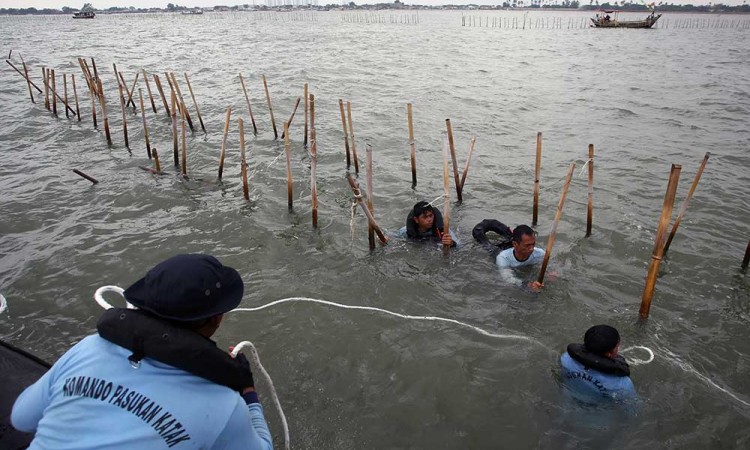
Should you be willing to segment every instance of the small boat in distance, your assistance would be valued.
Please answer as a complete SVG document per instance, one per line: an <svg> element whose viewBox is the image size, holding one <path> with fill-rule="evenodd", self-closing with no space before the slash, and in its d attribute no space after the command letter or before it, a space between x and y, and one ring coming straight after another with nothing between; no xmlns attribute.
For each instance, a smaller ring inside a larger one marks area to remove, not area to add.
<svg viewBox="0 0 750 450"><path fill-rule="evenodd" d="M653 10L647 18L643 20L630 20L622 21L618 19L619 13L621 11L607 10L603 10L596 14L595 18L591 18L593 25L591 26L598 28L652 28L661 16L661 14L656 15Z"/></svg>
<svg viewBox="0 0 750 450"><path fill-rule="evenodd" d="M83 12L74 13L73 16L74 19L94 19L96 14L92 11L85 11Z"/></svg>
<svg viewBox="0 0 750 450"><path fill-rule="evenodd" d="M196 8L189 10L180 12L182 13L180 14L187 15L201 15L203 14L203 10L199 7L196 7Z"/></svg>

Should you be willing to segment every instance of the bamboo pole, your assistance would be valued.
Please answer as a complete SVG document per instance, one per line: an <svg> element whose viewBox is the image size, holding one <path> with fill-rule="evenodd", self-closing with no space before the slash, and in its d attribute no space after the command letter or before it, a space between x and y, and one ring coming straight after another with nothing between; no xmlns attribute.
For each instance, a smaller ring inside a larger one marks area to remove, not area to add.
<svg viewBox="0 0 750 450"><path fill-rule="evenodd" d="M231 111L232 108L231 105L227 109L226 114L224 130L223 136L220 153L220 158L218 176L219 181L222 179L224 162L225 160L226 146L229 128L230 123Z"/></svg>
<svg viewBox="0 0 750 450"><path fill-rule="evenodd" d="M285 129L290 127L297 110L301 100L301 97L297 97L294 107L289 119L285 124ZM282 134L282 139L285 139L286 133L286 129Z"/></svg>
<svg viewBox="0 0 750 450"><path fill-rule="evenodd" d="M80 108L79 101L77 93L77 89L75 79L75 75L71 74L72 85L73 89L76 111L77 120L80 122L81 121L80 114Z"/></svg>
<svg viewBox="0 0 750 450"><path fill-rule="evenodd" d="M178 83L174 73L170 73L172 81L173 86L177 93L179 101L179 107L181 111L185 109L185 115L187 122L190 127L191 131L194 131L194 127L189 112L188 112Z"/></svg>
<svg viewBox="0 0 750 450"><path fill-rule="evenodd" d="M308 83L304 83L304 115L305 119L304 130L304 140L303 145L306 149L308 142L308 113L309 109L308 104Z"/></svg>
<svg viewBox="0 0 750 450"><path fill-rule="evenodd" d="M463 171L460 184L462 193L464 185L468 172L471 160L471 158L475 145L476 137L472 137L470 144L470 147L468 152L467 157L466 163Z"/></svg>
<svg viewBox="0 0 750 450"><path fill-rule="evenodd" d="M311 156L311 187L312 209L312 224L313 228L317 228L318 222L318 210L317 187L316 177L317 169L317 144L315 122L314 94L309 94L310 118L311 144L310 158Z"/></svg>
<svg viewBox="0 0 750 450"><path fill-rule="evenodd" d="M347 175L347 179L352 189L355 196L355 199L360 206L363 212L367 218L369 223L374 227L375 232L379 239L382 244L387 244L388 240L376 222L374 217L369 210L366 205L362 197L359 187L358 183L354 179L351 174Z"/></svg>
<svg viewBox="0 0 750 450"><path fill-rule="evenodd" d="M67 80L67 74L63 72L64 92L64 101L66 118L70 117L68 109L69 109L68 95Z"/></svg>
<svg viewBox="0 0 750 450"><path fill-rule="evenodd" d="M367 203L368 208L374 216L373 195L373 188L372 184L373 180L372 167L372 148L370 144L366 144L366 161ZM368 240L371 251L375 249L375 239L374 228L372 224L368 224Z"/></svg>
<svg viewBox="0 0 750 450"><path fill-rule="evenodd" d="M353 128L353 123L351 109L351 104L348 100L346 103L347 109L348 121L350 141L351 142L352 158L354 162L355 169L355 173L358 174L359 172L359 166L358 159L356 151L356 147L355 136Z"/></svg>
<svg viewBox="0 0 750 450"><path fill-rule="evenodd" d="M119 88L120 85L125 84L125 83L124 79L120 73L117 69L115 63L113 63L114 76L117 82ZM121 101L124 101L124 98L121 91L120 90Z"/></svg>
<svg viewBox="0 0 750 450"><path fill-rule="evenodd" d="M270 95L265 75L262 75L262 78L266 95L268 105L274 133L274 139L278 139L278 135L274 116L271 102Z"/></svg>
<svg viewBox="0 0 750 450"><path fill-rule="evenodd" d="M679 213L674 223L671 231L664 247L663 256L666 255L683 217L686 211L690 201L696 189L710 156L710 152L706 152L703 160L697 172Z"/></svg>
<svg viewBox="0 0 750 450"><path fill-rule="evenodd" d="M118 83L118 87L120 95L120 99L122 115L122 124L123 128L124 140L126 148L129 148L128 134L127 127L126 113L125 111L126 107L124 98L123 93L123 85Z"/></svg>
<svg viewBox="0 0 750 450"><path fill-rule="evenodd" d="M541 165L542 143L542 132L537 133L536 149L535 172L534 182L533 199L532 227L537 225L538 213L539 189L540 175Z"/></svg>
<svg viewBox="0 0 750 450"><path fill-rule="evenodd" d="M457 196L457 201L460 205L462 202L462 192L459 177L457 162L451 124L450 119L446 119L446 123L450 153L452 162L454 177L455 185Z"/></svg>
<svg viewBox="0 0 750 450"><path fill-rule="evenodd" d="M44 88L45 98L45 107L49 112L51 105L49 97L49 69L47 69L43 67L42 69L43 73Z"/></svg>
<svg viewBox="0 0 750 450"><path fill-rule="evenodd" d="M58 115L57 108L57 102L56 81L55 70L51 68L51 83L52 97L53 103L52 101L53 112L56 116Z"/></svg>
<svg viewBox="0 0 750 450"><path fill-rule="evenodd" d="M346 122L345 111L344 113L343 99L338 99L342 124L344 136L346 157L346 161L347 169L351 166L351 160L349 142Z"/></svg>
<svg viewBox="0 0 750 450"><path fill-rule="evenodd" d="M170 93L171 107L171 121L172 125L173 145L173 158L175 167L179 166L178 146L177 123L177 111L176 102L177 104L176 95L173 89Z"/></svg>
<svg viewBox="0 0 750 450"><path fill-rule="evenodd" d="M410 157L412 177L412 187L416 187L417 183L416 160L416 152L415 147L413 125L412 108L412 104L408 102L407 107L408 128L410 149Z"/></svg>
<svg viewBox="0 0 750 450"><path fill-rule="evenodd" d="M443 213L444 225L443 234L449 233L450 219L450 187L449 164L448 162L449 158L449 137L445 137L443 144L443 170L444 192L444 209ZM448 249L450 246L444 244L444 249ZM446 122L450 128L450 122L446 120Z"/></svg>
<svg viewBox="0 0 750 450"><path fill-rule="evenodd" d="M109 126L109 121L106 106L105 96L103 94L103 88L101 78L97 78L97 85L99 93L98 96L100 100L105 131L106 138L109 145L111 146L112 144L111 136Z"/></svg>
<svg viewBox="0 0 750 450"><path fill-rule="evenodd" d="M158 156L158 152L156 147L155 147L153 148L152 149L152 153L154 160L155 165L155 169L158 174L161 174L161 168L160 161Z"/></svg>
<svg viewBox="0 0 750 450"><path fill-rule="evenodd" d="M743 260L741 267L744 269L748 268L747 267L750 262L750 242L749 240L748 244Z"/></svg>
<svg viewBox="0 0 750 450"><path fill-rule="evenodd" d="M33 102L31 103L35 103L31 87L31 82L28 73L28 69L25 63L22 58L22 63L27 84L31 101Z"/></svg>
<svg viewBox="0 0 750 450"><path fill-rule="evenodd" d="M649 266L641 304L639 310L639 314L642 319L648 318L658 274L658 270L662 259L664 246L663 243L666 232L672 213L676 190L680 175L681 169L680 165L673 164L670 173L669 180L655 239L654 248Z"/></svg>
<svg viewBox="0 0 750 450"><path fill-rule="evenodd" d="M8 64L22 76L26 79L26 81L32 85L39 93L42 93L42 90L26 75L14 65L11 61L7 60L6 61L7 65ZM47 73L44 67L42 67L42 68L43 73Z"/></svg>
<svg viewBox="0 0 750 450"><path fill-rule="evenodd" d="M99 181L77 169L73 169L73 172L82 177L86 179L94 184L97 184L98 182Z"/></svg>
<svg viewBox="0 0 750 450"><path fill-rule="evenodd" d="M127 88L125 84L123 84L124 89L125 88L128 94L128 102L126 103L126 107L130 105L132 103L134 110L137 108L133 96L134 96L135 88L137 84L140 74L139 72L136 72L136 75L130 90L127 90ZM122 76L122 72L120 75Z"/></svg>
<svg viewBox="0 0 750 450"><path fill-rule="evenodd" d="M543 261L537 280L538 284L543 284L543 282L553 246L555 241L557 228L563 209L566 197L573 175L575 167L574 162L570 166L558 205L557 210L551 231L548 240Z"/></svg>
<svg viewBox="0 0 750 450"><path fill-rule="evenodd" d="M98 83L99 78L94 58L92 56L91 58L92 66L94 73L94 80Z"/></svg>
<svg viewBox="0 0 750 450"><path fill-rule="evenodd" d="M593 205L593 188L594 166L594 145L589 143L588 150L588 154L589 158L587 164L588 162L588 197L587 214L586 237L589 237L591 235L592 227Z"/></svg>
<svg viewBox="0 0 750 450"><path fill-rule="evenodd" d="M247 175L247 166L245 153L245 149L244 126L242 118L238 119L239 129L240 146L241 154L241 173L243 185L243 194L245 199L249 201L249 191Z"/></svg>
<svg viewBox="0 0 750 450"><path fill-rule="evenodd" d="M95 97L98 97L97 91L93 77L89 71L88 66L84 58L79 58L79 63L81 66L82 71L87 82L87 85L89 89L89 94L91 105L92 117L93 125L95 129L98 127L96 111Z"/></svg>
<svg viewBox="0 0 750 450"><path fill-rule="evenodd" d="M284 129L285 150L286 160L287 180L288 202L288 208L291 212L293 208L293 184L291 166L291 150L289 132L289 123L284 123Z"/></svg>
<svg viewBox="0 0 750 450"><path fill-rule="evenodd" d="M148 79L145 69L142 69L142 71L144 82L146 86L153 112L157 114L157 108L156 108L152 93Z"/></svg>
<svg viewBox="0 0 750 450"><path fill-rule="evenodd" d="M181 169L183 178L187 178L187 159L186 130L186 116L187 112L183 105L181 112Z"/></svg>
<svg viewBox="0 0 750 450"><path fill-rule="evenodd" d="M159 75L153 74L154 80L157 87L157 89L160 94L166 114L171 118L171 114L166 97L164 93L162 85L158 76Z"/></svg>
<svg viewBox="0 0 750 450"><path fill-rule="evenodd" d="M253 127L253 131L254 135L257 135L257 128L256 124L252 110L249 98L244 81L242 74L240 72L239 77L248 108L249 113Z"/></svg>
<svg viewBox="0 0 750 450"><path fill-rule="evenodd" d="M195 98L187 73L185 72L184 74L187 85L188 85L189 91L195 107L201 127L205 134L206 131L202 117L200 113L199 107Z"/></svg>
<svg viewBox="0 0 750 450"><path fill-rule="evenodd" d="M139 95L141 111L143 127L147 153L148 158L150 159L152 158L149 134L145 112L143 97L141 88L138 91Z"/></svg>

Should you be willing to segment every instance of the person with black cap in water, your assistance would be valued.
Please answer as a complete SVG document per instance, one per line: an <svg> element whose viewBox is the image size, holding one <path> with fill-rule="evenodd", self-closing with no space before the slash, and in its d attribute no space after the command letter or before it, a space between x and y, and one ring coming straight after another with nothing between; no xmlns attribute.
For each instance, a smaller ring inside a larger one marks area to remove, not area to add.
<svg viewBox="0 0 750 450"><path fill-rule="evenodd" d="M399 230L399 236L415 240L439 242L446 246L455 247L458 243L455 238L455 234L452 229L447 233L443 233L444 224L442 215L439 210L426 201L421 201L416 203L406 218L406 225Z"/></svg>
<svg viewBox="0 0 750 450"><path fill-rule="evenodd" d="M16 400L11 417L12 425L20 431L36 433L30 449L190 449L240 449L261 450L272 449L272 439L254 385L248 361L240 354L235 358L218 348L210 338L220 326L224 314L238 306L243 296L244 286L238 271L223 265L214 257L202 254L186 254L172 257L157 265L124 292L124 298L138 309L109 308L97 322L98 334L88 336L65 353L42 378L25 390Z"/></svg>
<svg viewBox="0 0 750 450"><path fill-rule="evenodd" d="M620 345L620 335L616 329L607 325L596 325L586 331L583 344L570 344L560 360L562 368L563 382L580 400L596 402L606 399L621 401L635 399L637 395L631 379L629 366L623 357L618 354Z"/></svg>

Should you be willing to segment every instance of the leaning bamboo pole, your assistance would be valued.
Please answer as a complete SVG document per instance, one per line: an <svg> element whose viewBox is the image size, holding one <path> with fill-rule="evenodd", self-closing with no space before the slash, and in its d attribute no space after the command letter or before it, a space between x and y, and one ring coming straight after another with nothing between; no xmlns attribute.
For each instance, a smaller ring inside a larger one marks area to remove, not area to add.
<svg viewBox="0 0 750 450"><path fill-rule="evenodd" d="M449 229L450 223L450 187L449 164L449 135L444 138L443 147L443 171L444 193L444 206L443 217L444 225L443 234L450 233ZM451 246L443 244L445 249L449 248ZM450 122L447 120L448 127Z"/></svg>
<svg viewBox="0 0 750 450"><path fill-rule="evenodd" d="M257 135L257 128L249 98L244 81L242 74L240 72L239 77L245 98L249 113L252 125L253 125L253 131L254 135Z"/></svg>
<svg viewBox="0 0 750 450"><path fill-rule="evenodd" d="M348 100L346 103L348 119L349 133L351 145L352 154L352 158L354 162L355 169L355 173L358 174L359 172L359 166L356 148L355 136L353 128L353 122L351 110L351 104Z"/></svg>
<svg viewBox="0 0 750 450"><path fill-rule="evenodd" d="M461 177L461 191L463 192L465 181L468 173L472 155L475 145L476 137L472 137L470 144L469 151L468 151L466 163Z"/></svg>
<svg viewBox="0 0 750 450"><path fill-rule="evenodd" d="M148 128L145 113L144 102L141 88L138 91L139 95L141 111L143 127L147 153L148 158L151 159L152 157Z"/></svg>
<svg viewBox="0 0 750 450"><path fill-rule="evenodd" d="M651 304L657 279L658 271L663 255L663 243L666 232L672 213L677 185L679 180L681 169L680 165L673 164L671 170L666 192L663 203L661 215L656 233L654 246L651 259L649 266L641 304L639 310L639 314L642 319L648 318Z"/></svg>
<svg viewBox="0 0 750 450"><path fill-rule="evenodd" d="M412 176L412 187L416 187L417 183L416 160L416 154L414 138L413 122L412 111L412 104L408 102L407 107L408 131L409 135L410 155L411 168Z"/></svg>
<svg viewBox="0 0 750 450"><path fill-rule="evenodd" d="M589 237L591 235L592 227L593 205L593 188L594 166L594 145L589 143L588 150L588 155L589 157L587 162L588 166L588 195L587 214L586 237Z"/></svg>
<svg viewBox="0 0 750 450"><path fill-rule="evenodd" d="M143 79L146 86L153 112L157 114L157 109L155 104L150 86L147 75L145 69L142 69Z"/></svg>
<svg viewBox="0 0 750 450"><path fill-rule="evenodd" d="M128 134L127 127L126 110L125 112L126 107L124 98L123 93L123 85L118 83L118 87L120 95L120 99L122 115L122 124L124 137L125 147L129 148Z"/></svg>
<svg viewBox="0 0 750 450"><path fill-rule="evenodd" d="M382 244L387 244L388 240L375 220L374 216L371 214L364 201L358 184L354 179L352 175L348 174L347 179L353 192L355 196L355 199L361 208L363 212L367 218L369 223L373 225L375 232L379 239Z"/></svg>
<svg viewBox="0 0 750 450"><path fill-rule="evenodd" d="M574 162L570 166L558 205L554 221L549 235L544 257L537 280L539 284L543 284L544 278L555 240L557 228L563 209L568 190L572 179L575 167Z"/></svg>
<svg viewBox="0 0 750 450"><path fill-rule="evenodd" d="M103 88L101 78L97 78L98 98L99 96L102 111L102 115L104 124L106 138L109 145L111 146L112 144L111 136L109 127L109 123L108 114L107 114L105 97L103 93Z"/></svg>
<svg viewBox="0 0 750 450"><path fill-rule="evenodd" d="M247 166L245 148L244 126L242 118L238 119L239 131L240 146L241 156L241 174L243 185L243 195L246 200L249 200L249 192L247 172Z"/></svg>
<svg viewBox="0 0 750 450"><path fill-rule="evenodd" d="M697 172L680 211L673 225L673 227L664 246L663 255L666 255L683 217L686 211L690 201L696 189L710 156L710 152L706 152L703 160Z"/></svg>
<svg viewBox="0 0 750 450"><path fill-rule="evenodd" d="M26 75L19 69L10 61L6 59L6 63L10 65L13 69L26 79L26 81L32 85L40 94L42 93L42 89L39 88L30 78L26 73ZM46 70L43 66L42 69L43 73L46 73ZM42 79L45 79L44 75Z"/></svg>
<svg viewBox="0 0 750 450"><path fill-rule="evenodd" d="M288 121L284 123L285 129L285 130L282 134L282 139L285 139L286 135L286 128L290 127L297 110L301 100L301 97L297 97L293 110Z"/></svg>
<svg viewBox="0 0 750 450"><path fill-rule="evenodd" d="M79 62L81 66L82 71L86 80L89 91L89 95L91 104L92 118L94 129L98 128L95 97L98 98L98 95L96 87L95 82L86 62L84 58L79 58Z"/></svg>
<svg viewBox="0 0 750 450"><path fill-rule="evenodd" d="M366 144L366 179L367 185L366 189L367 193L367 207L374 216L373 193L373 189L372 182L373 184L372 161L372 148L370 144ZM368 224L368 240L371 251L375 249L375 239L374 228L372 224Z"/></svg>
<svg viewBox="0 0 750 450"><path fill-rule="evenodd" d="M339 103L341 119L344 137L345 148L346 156L346 162L347 170L351 165L351 160L349 142L346 122L346 118L342 99L337 100Z"/></svg>
<svg viewBox="0 0 750 450"><path fill-rule="evenodd" d="M200 113L199 107L195 98L187 73L185 72L184 74L186 82L188 86L190 94L194 104L197 114L201 127L205 134L206 131L202 117Z"/></svg>
<svg viewBox="0 0 750 450"><path fill-rule="evenodd" d="M172 81L173 86L177 93L179 101L179 106L180 110L185 110L185 117L189 126L192 132L194 128L191 117L186 107L183 96L179 87L176 77L173 72L170 73Z"/></svg>
<svg viewBox="0 0 750 450"><path fill-rule="evenodd" d="M71 74L72 85L74 96L76 111L77 120L80 122L81 121L80 114L80 108L79 101L77 93L77 89L75 79L75 75Z"/></svg>
<svg viewBox="0 0 750 450"><path fill-rule="evenodd" d="M451 124L450 119L446 119L446 123L448 139L450 153L453 169L454 179L457 196L457 201L459 204L462 203L462 187L459 179L459 175L457 161Z"/></svg>
<svg viewBox="0 0 750 450"><path fill-rule="evenodd" d="M749 240L748 244L743 260L741 267L744 269L748 268L747 267L750 262L750 242Z"/></svg>
<svg viewBox="0 0 750 450"><path fill-rule="evenodd" d="M98 182L99 181L77 169L73 169L73 172L82 177L86 179L94 184L97 184Z"/></svg>
<svg viewBox="0 0 750 450"><path fill-rule="evenodd" d="M226 146L229 128L232 108L231 105L227 109L226 114L224 130L220 153L219 169L218 174L218 179L220 180L222 179L226 150Z"/></svg>
<svg viewBox="0 0 750 450"><path fill-rule="evenodd" d="M171 114L167 100L163 90L162 84L161 84L159 76L153 73L153 77L159 93L163 102L163 105L166 113L171 119Z"/></svg>
<svg viewBox="0 0 750 450"><path fill-rule="evenodd" d="M140 74L139 72L136 72L136 75L130 90L127 90L127 88L125 84L123 86L126 90L128 94L128 102L126 103L126 107L130 105L132 103L134 110L137 108L135 102L134 96L135 90Z"/></svg>
<svg viewBox="0 0 750 450"><path fill-rule="evenodd" d="M293 208L293 184L291 166L291 150L289 132L289 123L285 123L284 126L285 153L286 157L287 182L288 200L288 208L291 212Z"/></svg>
<svg viewBox="0 0 750 450"><path fill-rule="evenodd" d="M31 101L33 102L31 103L35 103L31 87L31 82L29 78L28 71L28 69L25 63L22 58L22 63L27 84Z"/></svg>
<svg viewBox="0 0 750 450"><path fill-rule="evenodd" d="M305 120L304 129L304 138L303 145L306 149L308 142L308 124L309 120L308 115L309 108L308 103L308 83L304 83L304 116Z"/></svg>
<svg viewBox="0 0 750 450"><path fill-rule="evenodd" d="M270 96L269 90L267 85L267 81L265 75L262 75L262 78L266 95L268 105L274 133L274 139L278 139L278 135L273 111Z"/></svg>
<svg viewBox="0 0 750 450"><path fill-rule="evenodd" d="M310 104L310 120L311 142L311 148L310 152L311 162L311 188L312 210L312 224L315 229L318 225L318 210L317 187L316 177L317 169L317 144L315 122L314 94L309 94Z"/></svg>
<svg viewBox="0 0 750 450"><path fill-rule="evenodd" d="M541 165L542 143L542 132L537 133L536 149L535 172L534 180L533 201L532 226L537 226L538 212L539 190L540 175Z"/></svg>

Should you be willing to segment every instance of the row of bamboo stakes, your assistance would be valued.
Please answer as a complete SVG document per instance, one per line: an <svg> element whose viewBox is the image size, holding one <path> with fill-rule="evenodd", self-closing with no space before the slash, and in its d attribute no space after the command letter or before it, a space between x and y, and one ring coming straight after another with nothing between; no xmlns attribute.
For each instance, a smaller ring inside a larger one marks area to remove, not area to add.
<svg viewBox="0 0 750 450"><path fill-rule="evenodd" d="M668 251L711 154L707 152L668 236L666 230L671 218L681 166L674 164L671 171L647 276L639 314L644 319L648 317L660 263ZM169 105L158 75L153 75L166 112L172 123L175 167L179 165L183 176L187 178L186 161L186 123L194 130L174 72L165 74L171 90ZM463 173L459 175L451 121L446 119L443 159L444 195L444 232L449 233L450 215L450 189L449 158L452 167L457 203L463 203L462 193L476 139L472 138ZM388 240L374 219L372 168L372 146L366 145L366 195L362 195L359 185L350 173L347 178L357 201L368 221L368 239L371 250L375 248L375 234L384 245ZM317 159L314 95L310 94L306 83L304 87L305 131L304 143L308 144L308 122L310 141L312 218L313 228L318 226L318 209L316 177ZM73 113L80 121L80 112L74 74L71 79L75 99L75 111L70 107L67 94L67 76L63 73L64 97L57 93L54 69L43 68L45 107L57 114L57 99L62 100L66 113ZM84 57L78 60L90 93L93 123L97 124L95 98L100 102L107 140L111 144L109 133L107 112L101 80L98 76L95 63L92 58L93 73ZM339 99L347 169L354 163L355 174L359 174L359 167L350 101L346 101L346 113L343 100ZM557 229L576 164L571 164L563 188L547 244L546 252L537 280L542 284L555 239ZM125 109L131 105L135 108L134 92L140 73L138 73L129 89L122 73L113 65L117 77L126 147L128 143ZM283 138L285 146L289 210L293 209L290 127L301 100L298 96L290 117L283 125ZM542 154L542 132L537 133L532 212L532 226L537 226ZM588 146L588 194L586 236L591 236L593 217L594 145ZM244 199L249 199L248 176L243 119L238 120L243 191ZM155 159L155 173L162 174L157 149L150 146L142 89L137 89L148 156ZM407 123L413 187L417 183L412 104L407 103ZM231 113L231 106L227 108L220 154L218 180L222 178ZM26 79L31 100L35 103L32 86L41 94L41 89L31 81L25 62L22 58L23 73L9 60L5 61ZM263 82L275 137L278 137L267 81L263 75ZM202 129L206 131L187 73L185 77ZM242 75L240 80L255 134L257 129ZM178 163L177 128L176 114L180 112L182 153ZM157 112L146 72L142 70L152 109ZM746 268L750 259L750 242L741 267ZM98 181L78 170L74 172L94 183Z"/></svg>
<svg viewBox="0 0 750 450"><path fill-rule="evenodd" d="M341 16L341 22L348 23L364 23L368 24L373 23L379 23L402 24L415 25L420 23L419 14L390 14L386 16L385 14L373 12L367 13L343 13Z"/></svg>
<svg viewBox="0 0 750 450"><path fill-rule="evenodd" d="M463 27L501 28L508 29L580 29L591 28L592 24L589 17L570 17L564 22L565 17L537 17L533 19L526 15L519 17L468 16L462 15L461 22ZM670 29L750 29L750 19L728 19L719 17L715 19L705 18L681 18L671 21L667 18L661 18L652 28Z"/></svg>

